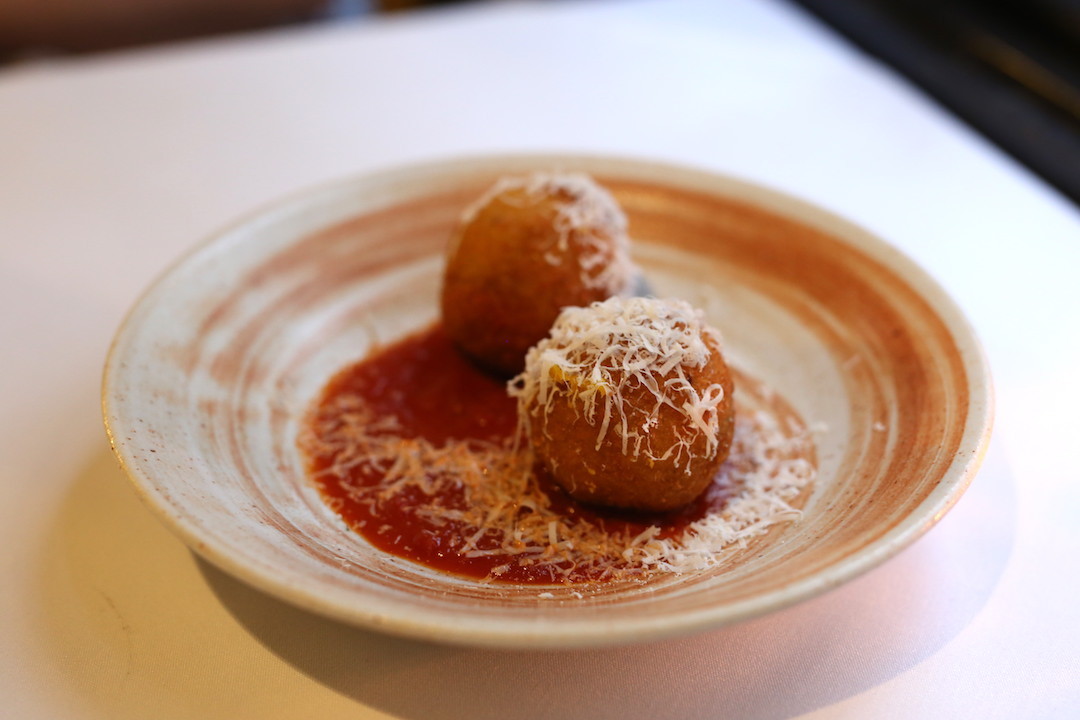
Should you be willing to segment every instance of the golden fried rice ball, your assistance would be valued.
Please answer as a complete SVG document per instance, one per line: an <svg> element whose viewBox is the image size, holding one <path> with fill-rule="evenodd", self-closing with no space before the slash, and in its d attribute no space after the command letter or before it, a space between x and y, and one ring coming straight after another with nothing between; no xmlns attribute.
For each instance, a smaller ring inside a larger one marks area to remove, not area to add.
<svg viewBox="0 0 1080 720"><path fill-rule="evenodd" d="M509 377L521 371L527 350L545 336L563 307L590 303L630 291L637 274L629 256L626 218L613 197L586 175L539 173L527 176L503 178L464 213L451 239L441 296L442 323L457 347L485 368Z"/></svg>
<svg viewBox="0 0 1080 720"><path fill-rule="evenodd" d="M525 370L510 383L510 393L517 398L519 417L527 431L537 459L567 494L586 503L645 511L669 511L693 501L709 486L729 452L734 430L733 380L721 352L720 334L703 322L702 313L683 301L648 298L614 298L588 306L563 309L547 337L528 352Z"/></svg>

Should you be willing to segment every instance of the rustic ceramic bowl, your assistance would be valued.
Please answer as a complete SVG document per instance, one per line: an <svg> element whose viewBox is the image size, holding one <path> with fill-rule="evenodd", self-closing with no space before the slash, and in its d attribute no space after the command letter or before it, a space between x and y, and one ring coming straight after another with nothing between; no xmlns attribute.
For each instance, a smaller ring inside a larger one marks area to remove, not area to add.
<svg viewBox="0 0 1080 720"><path fill-rule="evenodd" d="M146 504L197 553L239 579L301 607L353 624L434 640L508 646L566 646L637 641L713 627L764 613L826 591L872 568L914 541L944 514L968 485L985 451L992 419L990 380L982 353L961 313L929 277L896 250L840 218L783 195L728 178L667 165L589 157L515 156L448 162L393 171L322 187L271 207L212 239L169 270L131 311L115 339L104 374L104 414L113 448ZM798 522L779 526L716 569L661 578L643 587L614 585L595 593L482 583L436 572L384 554L347 529L307 483L295 443L299 419L329 376L379 344L434 322L444 246L458 213L500 175L537 169L586 170L614 192L630 218L635 255L656 294L681 297L701 307L724 334L730 361L783 394L807 422L818 424L819 475Z"/></svg>

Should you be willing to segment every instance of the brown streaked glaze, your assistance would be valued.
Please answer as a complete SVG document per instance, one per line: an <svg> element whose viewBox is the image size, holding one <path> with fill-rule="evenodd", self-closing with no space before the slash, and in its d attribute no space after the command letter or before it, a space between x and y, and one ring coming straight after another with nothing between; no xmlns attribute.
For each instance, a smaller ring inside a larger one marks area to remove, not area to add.
<svg viewBox="0 0 1080 720"><path fill-rule="evenodd" d="M601 158L507 157L411 168L327 187L283 204L234 228L182 261L145 296L120 329L105 371L105 419L114 448L144 499L193 548L229 572L294 603L343 620L404 634L460 642L511 645L564 645L624 642L695 630L766 612L822 591L867 570L920 536L955 501L974 473L989 435L990 383L979 348L955 307L921 271L880 241L826 213L753 186L681 168ZM538 169L585 170L613 192L629 216L635 257L658 294L678 296L700 306L725 335L725 353L743 374L765 381L808 422L827 426L817 435L821 477L806 497L802 521L777 528L712 571L657 578L647 586L610 584L579 597L562 588L541 599L535 586L516 588L445 576L380 553L345 528L306 482L294 442L298 420L329 375L381 343L404 335L435 319L444 245L461 209L502 174Z"/></svg>

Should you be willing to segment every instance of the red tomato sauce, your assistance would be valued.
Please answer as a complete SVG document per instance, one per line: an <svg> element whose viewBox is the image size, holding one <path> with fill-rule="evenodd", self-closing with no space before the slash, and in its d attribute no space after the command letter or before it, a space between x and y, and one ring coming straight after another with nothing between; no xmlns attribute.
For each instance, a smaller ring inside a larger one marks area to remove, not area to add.
<svg viewBox="0 0 1080 720"><path fill-rule="evenodd" d="M390 494L378 492L386 479L386 466L397 460L388 459L375 467L362 463L343 469L341 442L330 439L332 429L340 426L341 408L363 408L371 417L394 420L392 429L375 431L378 436L410 441L420 440L435 448L457 441L476 441L510 448L517 424L516 402L507 395L505 382L482 373L456 350L439 325L380 349L339 373L328 383L310 416L301 443L312 480L329 506L355 531L377 548L435 569L474 578L519 583L579 583L627 577L627 573L605 573L602 566L575 563L538 563L509 552L500 552L504 533L461 521L430 519L431 506L462 510L468 507L466 492L450 483L437 484L433 493L412 485ZM674 513L649 516L584 506L570 498L536 468L532 468L532 487L547 498L548 506L567 526L585 527L591 535L606 535L618 544L658 525L661 536L670 536L724 504L723 493L708 492L688 507ZM461 551L462 539L478 535L477 550L492 553L471 558ZM427 474L433 477L439 474L434 466Z"/></svg>

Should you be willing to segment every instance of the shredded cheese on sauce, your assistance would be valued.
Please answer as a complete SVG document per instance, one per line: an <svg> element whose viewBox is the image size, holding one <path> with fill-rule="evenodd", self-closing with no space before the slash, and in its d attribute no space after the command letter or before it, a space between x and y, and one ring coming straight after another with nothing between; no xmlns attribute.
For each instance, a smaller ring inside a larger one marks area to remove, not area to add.
<svg viewBox="0 0 1080 720"><path fill-rule="evenodd" d="M678 538L650 539L635 557L644 566L677 573L708 568L722 562L724 550L746 547L749 540L763 534L773 525L798 519L802 512L790 504L816 477L816 468L805 456L812 443L805 427L784 430L773 416L759 410L748 417L738 416L731 452L716 481L706 492L729 495L722 510L690 524Z"/></svg>
<svg viewBox="0 0 1080 720"><path fill-rule="evenodd" d="M513 564L543 568L564 582L618 580L643 580L653 573L681 573L707 568L723 561L727 550L738 548L775 525L799 517L799 511L789 503L815 478L815 467L806 458L812 441L804 426L783 427L775 417L763 411L740 413L730 456L707 493L722 493L723 507L668 538L655 525L640 533L610 532L583 518L567 518L557 512L531 472L532 460L529 451L517 449L512 441L452 440L438 446L425 439L403 436L395 417L378 417L359 397L342 394L300 436L301 447L313 457L332 460L321 473L348 479L358 471L379 477L375 485L345 482L352 500L377 506L407 491L419 496L416 513L434 528L457 527L450 550L466 557L492 556L507 559L490 573L494 581ZM447 489L457 493L460 501L444 502Z"/></svg>
<svg viewBox="0 0 1080 720"><path fill-rule="evenodd" d="M587 423L597 429L595 442L597 450L611 432L620 440L623 454L658 461L671 460L689 474L694 457L690 447L700 436L706 439L706 456L714 458L718 447L721 417L718 408L726 394L718 382L698 391L691 382L690 373L705 367L711 356L710 346L720 348L720 334L704 322L703 313L682 300L615 297L583 308L565 307L548 336L529 351L524 372L510 382L509 393L518 399L519 420L528 428L537 413L543 421L557 397L569 394ZM654 447L654 428L665 405L686 419L676 430L674 442L666 447ZM649 397L647 406L631 407L627 401L630 387L633 397Z"/></svg>

